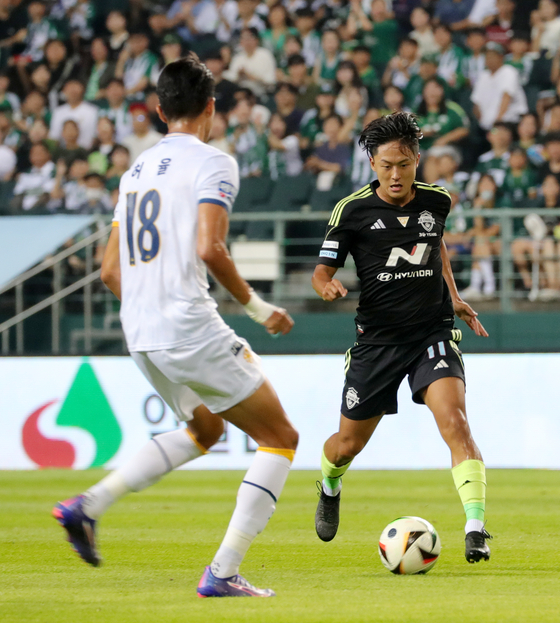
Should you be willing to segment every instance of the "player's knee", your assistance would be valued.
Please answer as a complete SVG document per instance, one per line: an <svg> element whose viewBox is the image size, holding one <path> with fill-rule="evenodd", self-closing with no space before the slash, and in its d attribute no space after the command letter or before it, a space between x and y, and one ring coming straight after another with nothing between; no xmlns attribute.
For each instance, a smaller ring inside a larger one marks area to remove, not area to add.
<svg viewBox="0 0 560 623"><path fill-rule="evenodd" d="M337 465L341 461L345 463L351 460L361 452L365 446L365 442L361 439L356 437L348 437L341 440L338 447L338 455L336 463Z"/></svg>
<svg viewBox="0 0 560 623"><path fill-rule="evenodd" d="M299 440L299 434L295 428L290 424L289 424L283 432L281 444L283 448L296 451Z"/></svg>

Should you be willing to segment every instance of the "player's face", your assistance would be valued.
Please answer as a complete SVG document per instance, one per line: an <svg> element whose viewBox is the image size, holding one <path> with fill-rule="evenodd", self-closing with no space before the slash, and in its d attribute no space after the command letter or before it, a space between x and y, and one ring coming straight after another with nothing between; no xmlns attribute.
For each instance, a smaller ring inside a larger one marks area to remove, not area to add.
<svg viewBox="0 0 560 623"><path fill-rule="evenodd" d="M377 173L380 186L380 197L389 203L398 204L409 195L414 181L419 160L419 155L415 155L411 150L405 147L398 141L392 141L379 147L376 154L371 160L372 169Z"/></svg>

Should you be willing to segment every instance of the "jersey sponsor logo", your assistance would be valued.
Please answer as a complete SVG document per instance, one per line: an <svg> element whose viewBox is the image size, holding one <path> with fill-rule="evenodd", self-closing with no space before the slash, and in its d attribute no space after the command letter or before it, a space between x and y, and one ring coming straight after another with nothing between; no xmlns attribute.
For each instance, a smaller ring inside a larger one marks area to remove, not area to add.
<svg viewBox="0 0 560 623"><path fill-rule="evenodd" d="M382 220L380 219L378 219L371 227L370 229L385 229L386 227Z"/></svg>
<svg viewBox="0 0 560 623"><path fill-rule="evenodd" d="M334 251L321 250L319 256L322 257L326 257L334 259L336 259L338 255L338 253Z"/></svg>
<svg viewBox="0 0 560 623"><path fill-rule="evenodd" d="M223 193L228 196L231 197L233 196L233 192L234 188L232 184L228 182L222 180L219 184L218 188L219 192Z"/></svg>
<svg viewBox="0 0 560 623"><path fill-rule="evenodd" d="M421 270L410 271L399 273L394 273L394 280L409 278L425 277L429 277L433 276L433 270L429 269Z"/></svg>
<svg viewBox="0 0 560 623"><path fill-rule="evenodd" d="M339 242L337 241L324 241L322 245L323 248L328 249L338 249L339 247Z"/></svg>
<svg viewBox="0 0 560 623"><path fill-rule="evenodd" d="M410 217L408 216L404 217L397 217L398 220L403 227L406 227Z"/></svg>
<svg viewBox="0 0 560 623"><path fill-rule="evenodd" d="M396 247L392 248L390 255L385 266L397 266L399 259L402 259L414 265L424 265L427 263L432 247L425 243L420 243L413 248L410 254L400 247Z"/></svg>
<svg viewBox="0 0 560 623"><path fill-rule="evenodd" d="M377 279L380 281L385 282L391 281L393 279L393 275L390 273L385 272L377 275Z"/></svg>
<svg viewBox="0 0 560 623"><path fill-rule="evenodd" d="M436 223L435 219L429 211L425 211L421 213L419 217L418 222L427 232L431 231Z"/></svg>
<svg viewBox="0 0 560 623"><path fill-rule="evenodd" d="M346 405L349 410L356 406L360 401L360 397L359 399L358 393L355 388L351 387L346 391Z"/></svg>
<svg viewBox="0 0 560 623"><path fill-rule="evenodd" d="M237 341L231 346L231 351L234 356L237 356L243 347L243 345L241 342Z"/></svg>

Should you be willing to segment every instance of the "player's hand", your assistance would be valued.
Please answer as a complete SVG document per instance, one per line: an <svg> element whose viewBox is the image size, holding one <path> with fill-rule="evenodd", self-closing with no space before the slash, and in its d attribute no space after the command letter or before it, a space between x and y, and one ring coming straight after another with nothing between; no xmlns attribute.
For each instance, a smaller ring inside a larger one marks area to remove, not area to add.
<svg viewBox="0 0 560 623"><path fill-rule="evenodd" d="M333 301L339 298L345 297L348 293L348 291L342 284L338 279L333 279L328 283L326 284L321 295L324 301Z"/></svg>
<svg viewBox="0 0 560 623"><path fill-rule="evenodd" d="M455 313L459 318L466 322L470 329L474 331L477 336L488 337L489 335L483 326L477 318L478 314L471 308L469 304L460 299L453 304Z"/></svg>
<svg viewBox="0 0 560 623"><path fill-rule="evenodd" d="M280 334L285 335L290 332L294 325L294 321L285 309L280 308L275 311L272 314L263 324L269 334L274 335Z"/></svg>

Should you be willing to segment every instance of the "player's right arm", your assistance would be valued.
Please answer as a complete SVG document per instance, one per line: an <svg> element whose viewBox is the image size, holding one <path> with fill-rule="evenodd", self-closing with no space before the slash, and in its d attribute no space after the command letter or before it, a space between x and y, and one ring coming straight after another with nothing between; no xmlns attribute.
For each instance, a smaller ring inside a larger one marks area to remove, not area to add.
<svg viewBox="0 0 560 623"><path fill-rule="evenodd" d="M207 201L199 203L198 214L197 253L217 281L227 289L232 295L245 309L249 316L258 323L263 324L270 334L287 334L292 328L294 324L293 320L285 310L271 305L260 299L245 280L240 276L227 248L226 239L228 228L228 214L222 205Z"/></svg>
<svg viewBox="0 0 560 623"><path fill-rule="evenodd" d="M339 298L346 296L348 292L347 290L338 279L333 279L338 269L337 267L327 266L322 264L318 264L315 269L312 279L312 285L317 294L325 301L333 301Z"/></svg>

